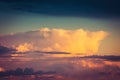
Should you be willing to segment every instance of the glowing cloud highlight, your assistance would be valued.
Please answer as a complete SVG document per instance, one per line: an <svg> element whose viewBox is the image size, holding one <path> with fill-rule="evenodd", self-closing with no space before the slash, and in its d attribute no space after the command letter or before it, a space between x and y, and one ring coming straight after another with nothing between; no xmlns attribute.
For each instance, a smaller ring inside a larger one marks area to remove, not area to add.
<svg viewBox="0 0 120 80"><path fill-rule="evenodd" d="M97 52L100 45L101 40L103 40L107 35L107 33L103 31L92 32L85 30L81 29L73 30L55 29L54 29L42 28L44 29L40 29L40 35L41 33L44 37L43 41L44 40L45 41L43 45L44 45L46 46L41 49L44 51L61 51L75 53L85 53L92 54Z"/></svg>
<svg viewBox="0 0 120 80"><path fill-rule="evenodd" d="M33 46L31 44L25 43L23 44L22 44L17 47L16 48L17 51L19 52L23 52L30 51L31 48L32 50Z"/></svg>
<svg viewBox="0 0 120 80"><path fill-rule="evenodd" d="M0 67L0 72L4 72L5 71L4 68Z"/></svg>
<svg viewBox="0 0 120 80"><path fill-rule="evenodd" d="M73 30L57 29L41 28L43 29L38 30L25 32L23 33L19 33L12 35L8 36L10 37L10 39L8 38L6 41L8 42L8 39L10 40L13 41L11 40L12 38L14 42L17 42L15 43L10 42L12 43L11 44L9 43L6 45L12 45L10 46L14 45L14 46L17 50L17 51L21 52L33 50L48 51L59 51L63 52L78 53L85 54L89 55L94 54L98 51L101 41L106 37L108 33L104 31L96 31L94 32L82 29ZM5 43L5 40L4 41Z"/></svg>

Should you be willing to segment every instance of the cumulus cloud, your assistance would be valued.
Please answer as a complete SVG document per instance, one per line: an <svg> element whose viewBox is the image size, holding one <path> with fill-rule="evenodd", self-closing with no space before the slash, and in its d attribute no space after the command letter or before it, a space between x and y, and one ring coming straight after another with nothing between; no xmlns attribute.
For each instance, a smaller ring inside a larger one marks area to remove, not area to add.
<svg viewBox="0 0 120 80"><path fill-rule="evenodd" d="M29 51L33 49L33 46L31 44L26 43L18 45L18 47L16 47L17 52L24 52Z"/></svg>
<svg viewBox="0 0 120 80"><path fill-rule="evenodd" d="M7 41L12 40L15 42L8 43L6 43L2 45L7 45L11 46L14 45L14 46L17 50L22 52L32 50L36 50L52 52L57 51L62 52L79 53L89 54L93 54L97 52L99 48L101 41L107 36L107 32L103 31L98 31L94 32L82 29L71 30L59 29L55 29L43 28L39 30L25 32L23 33L19 33L12 35L8 36L10 37L5 40ZM4 36L3 38L2 36L1 40L4 40ZM6 41L2 41L4 42Z"/></svg>

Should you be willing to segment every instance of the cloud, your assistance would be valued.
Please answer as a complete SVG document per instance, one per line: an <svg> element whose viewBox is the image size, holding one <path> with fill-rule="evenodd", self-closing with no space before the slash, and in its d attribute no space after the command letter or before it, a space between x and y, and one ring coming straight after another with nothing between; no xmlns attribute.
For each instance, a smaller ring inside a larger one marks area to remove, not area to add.
<svg viewBox="0 0 120 80"><path fill-rule="evenodd" d="M4 68L0 67L0 72L4 72L6 70Z"/></svg>
<svg viewBox="0 0 120 80"><path fill-rule="evenodd" d="M12 0L10 3L9 0L0 0L1 13L4 12L9 13L7 12L12 13L13 13L17 12L18 14L18 11L33 13L48 15L57 16L79 16L77 17L81 16L94 17L99 17L104 16L102 17L110 16L108 17L115 16L119 16L119 9L120 5L118 4L120 1L116 0L115 1L113 0L109 1L109 3L106 1L101 0L97 2L93 0L69 0L71 1L65 0L66 1L62 0L58 1L54 0L51 1L47 0L46 1L42 0L30 0L28 3L28 0L20 0L22 1ZM105 6L102 6L103 5Z"/></svg>
<svg viewBox="0 0 120 80"><path fill-rule="evenodd" d="M90 77L90 80L97 80L95 79L100 80L102 79L103 80L109 79L107 80L114 80L115 78L118 79L115 77L118 77L120 73L120 66L118 65L120 62L116 63L111 61L106 61L110 63L108 65L105 60L101 59L97 58L99 59L89 58L91 59L83 59L77 58L79 59L74 59L70 60L70 62L73 61L74 61L74 64L70 64L69 61L68 62L69 64L68 65L70 66L66 66L64 65L59 67L63 67L59 69L63 69L63 72L69 75L69 77L73 78L73 80L75 76L76 77L79 79L76 80L79 80L80 77L81 79L83 78L84 80L88 80ZM70 68L68 67L73 66ZM63 63L66 64L67 64L67 63ZM73 75L70 75L71 74Z"/></svg>
<svg viewBox="0 0 120 80"><path fill-rule="evenodd" d="M12 60L13 61L5 64L10 66L6 66L3 68L8 69L14 69L18 67L24 68L27 67L31 67L36 70L49 71L55 71L56 73L52 75L56 76L57 77L55 78L57 79L52 79L53 80L80 80L78 79L87 80L115 80L120 78L119 73L120 75L120 66L117 65L120 64L120 62L116 63L115 63L111 61L107 61L107 62L106 64L106 60L97 58L83 58L79 57L65 58L46 58L46 59L42 57L42 58L41 60L39 55L33 54L36 56L31 56L35 58L31 60L32 61L22 59L22 61L18 61L16 60L15 62ZM45 76L47 80L48 80L52 78ZM59 79L59 77L58 78L57 75L61 75L60 76L62 79ZM28 57L30 57L30 55L31 54L27 54L25 55L29 55ZM34 59L39 58L39 60L36 60ZM43 79L42 77L39 78ZM2 65L1 63L3 62L0 63Z"/></svg>
<svg viewBox="0 0 120 80"><path fill-rule="evenodd" d="M110 56L105 55L107 56L102 56L98 55L100 56L94 55L92 56L85 56L82 58L94 58L98 59L96 58L103 59L110 61L120 61L120 56L108 55Z"/></svg>
<svg viewBox="0 0 120 80"><path fill-rule="evenodd" d="M71 53L65 52L43 52L41 53L52 54L69 54Z"/></svg>
<svg viewBox="0 0 120 80"><path fill-rule="evenodd" d="M59 29L55 29L41 28L40 30L30 31L21 33L17 33L12 35L8 35L0 37L1 44L8 46L12 46L18 50L16 51L23 52L33 50L37 50L45 52L64 52L77 53L81 53L89 55L90 54L94 54L98 51L101 41L107 36L107 32L103 31L98 31L94 32L82 29L71 30ZM7 43L8 42L10 43Z"/></svg>
<svg viewBox="0 0 120 80"><path fill-rule="evenodd" d="M33 46L31 44L26 43L18 45L18 47L16 47L17 52L24 52L29 51L33 49Z"/></svg>
<svg viewBox="0 0 120 80"><path fill-rule="evenodd" d="M15 49L10 48L2 46L0 46L0 54L12 53L16 51Z"/></svg>
<svg viewBox="0 0 120 80"><path fill-rule="evenodd" d="M120 66L118 65L120 62L116 63L112 62L113 61L107 61L108 62L109 62L109 64L107 63L106 62L106 60L97 58L98 59L92 58L79 58L73 57L75 58L65 59L63 61L63 57L61 61L60 60L56 60L56 62L54 62L52 61L48 66L49 70L53 70L57 72L57 73L61 73L61 75L67 78L72 78L70 79L65 79L68 80L80 80L78 79L87 80L107 80L105 79L110 80L114 80L120 77L119 75L120 73Z"/></svg>

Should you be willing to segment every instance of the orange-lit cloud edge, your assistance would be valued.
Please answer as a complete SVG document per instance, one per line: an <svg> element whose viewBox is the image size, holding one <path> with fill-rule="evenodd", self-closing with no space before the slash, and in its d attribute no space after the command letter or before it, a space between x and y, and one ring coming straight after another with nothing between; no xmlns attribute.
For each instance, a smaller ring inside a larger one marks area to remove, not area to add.
<svg viewBox="0 0 120 80"><path fill-rule="evenodd" d="M79 54L84 55L92 55L96 54L103 39L104 40L105 38L108 34L108 32L104 31L92 31L81 29L71 30L63 29L59 29L53 28L55 29L44 28L40 28L42 29L31 31L18 33L12 34L7 37L14 37L11 39L7 39L3 44L1 40L1 44L8 46L6 45L8 44L10 48L11 47L15 48L17 51L18 52L37 51L50 52L68 52L72 54L73 55ZM10 42L10 41L15 40L15 42L14 43ZM60 54L58 55L64 56L64 54ZM4 41L4 37L3 35L3 39ZM18 38L16 37L19 36ZM7 43L9 42L11 43Z"/></svg>

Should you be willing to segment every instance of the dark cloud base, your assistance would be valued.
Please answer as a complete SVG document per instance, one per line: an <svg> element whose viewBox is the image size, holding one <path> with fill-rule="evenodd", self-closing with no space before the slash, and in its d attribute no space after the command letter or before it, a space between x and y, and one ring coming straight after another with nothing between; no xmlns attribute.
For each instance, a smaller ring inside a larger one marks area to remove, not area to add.
<svg viewBox="0 0 120 80"><path fill-rule="evenodd" d="M55 16L78 16L99 17L105 17L109 16L107 17L118 16L116 17L120 16L120 11L119 7L120 7L119 3L120 1L116 0L96 0L98 1L94 0L19 0L21 1L15 0L1 0L0 3L1 3L0 8L1 8L1 12L3 12L3 11L7 13L8 12L12 12L16 13L20 11L21 13L28 12L32 13L43 14Z"/></svg>
<svg viewBox="0 0 120 80"><path fill-rule="evenodd" d="M16 50L15 49L2 46L0 46L0 55L3 54L3 55L7 53L10 54L14 52L16 52Z"/></svg>
<svg viewBox="0 0 120 80"><path fill-rule="evenodd" d="M101 56L97 55L99 56L93 55L95 56L85 56L82 58L94 58L98 59L96 58L108 60L111 61L120 61L120 56L109 55L107 56Z"/></svg>

